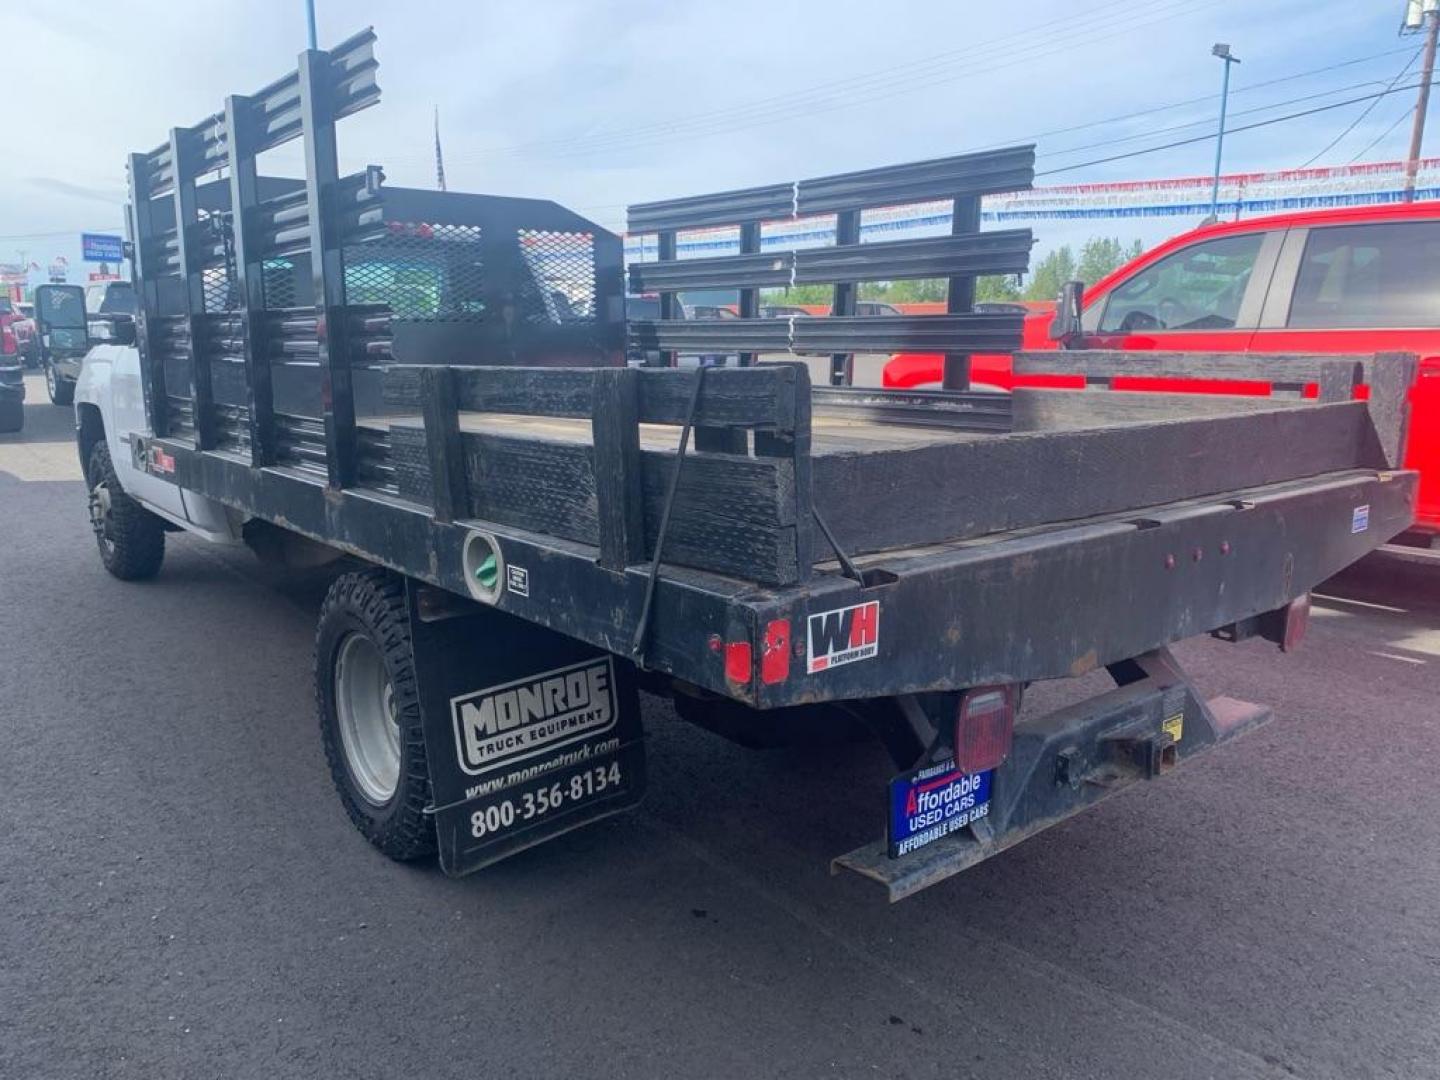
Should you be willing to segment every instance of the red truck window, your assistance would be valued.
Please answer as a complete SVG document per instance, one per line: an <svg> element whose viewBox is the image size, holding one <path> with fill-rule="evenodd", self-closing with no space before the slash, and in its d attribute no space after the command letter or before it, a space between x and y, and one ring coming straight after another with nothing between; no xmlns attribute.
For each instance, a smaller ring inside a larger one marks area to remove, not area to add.
<svg viewBox="0 0 1440 1080"><path fill-rule="evenodd" d="M1099 329L1101 333L1124 333L1163 330L1233 330L1263 239L1263 232L1221 238L1187 247L1147 267L1111 292Z"/></svg>
<svg viewBox="0 0 1440 1080"><path fill-rule="evenodd" d="M1312 229L1308 236L1294 292L1287 325L1292 328L1412 328L1440 326L1440 221L1379 224Z"/></svg>

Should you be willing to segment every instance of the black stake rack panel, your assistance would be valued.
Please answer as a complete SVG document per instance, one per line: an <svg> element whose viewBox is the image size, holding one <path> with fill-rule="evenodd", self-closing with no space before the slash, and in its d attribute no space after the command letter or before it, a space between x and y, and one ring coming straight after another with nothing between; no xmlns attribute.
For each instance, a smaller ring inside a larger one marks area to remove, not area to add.
<svg viewBox="0 0 1440 1080"><path fill-rule="evenodd" d="M173 129L161 147L128 157L130 230L140 297L137 327L148 416L156 435L184 440L199 450L231 452L253 466L286 465L324 475L331 487L396 485L388 437L357 422L383 413L382 372L394 364L614 365L624 362L623 285L620 238L549 201L390 188L378 166L341 176L336 151L336 123L379 101L374 33L367 29L330 50L302 53L296 70L252 94L227 97L223 109L191 127ZM260 176L258 155L298 138L304 145L305 179Z"/></svg>
<svg viewBox="0 0 1440 1080"><path fill-rule="evenodd" d="M633 293L659 293L661 318L630 323L631 348L658 353L663 364L673 365L681 352L734 353L742 367L769 353L831 355L830 384L839 387L853 384L856 352L925 351L945 355L945 389L969 390L969 356L976 352L1010 352L1021 345L1023 314L1010 312L973 313L976 276L1026 272L1033 239L1028 229L980 232L980 197L1030 188L1033 182L1034 146L1028 145L774 185L630 206L627 225L632 234L657 234L658 261L631 263L628 282ZM947 281L946 314L857 317L858 283L938 278ZM950 203L951 227L949 236L862 243L861 218L864 211L942 200ZM760 289L819 283L834 285L829 317L774 319L760 317ZM830 247L766 251L762 231L767 223L833 214L835 243ZM679 258L679 234L718 227L739 228L740 254L719 257ZM739 319L687 320L677 297L683 290L736 290Z"/></svg>

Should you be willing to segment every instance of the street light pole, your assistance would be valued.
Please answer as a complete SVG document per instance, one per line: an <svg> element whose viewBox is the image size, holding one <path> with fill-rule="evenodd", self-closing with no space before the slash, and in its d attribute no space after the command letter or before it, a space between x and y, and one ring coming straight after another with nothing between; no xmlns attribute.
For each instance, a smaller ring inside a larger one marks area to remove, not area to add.
<svg viewBox="0 0 1440 1080"><path fill-rule="evenodd" d="M1232 56L1229 44L1217 43L1212 48L1212 54L1223 61L1222 89L1213 177L1210 214L1211 218L1218 218L1218 198L1228 95L1228 87L1231 65L1240 62L1238 58Z"/></svg>
<svg viewBox="0 0 1440 1080"><path fill-rule="evenodd" d="M316 23L315 7L314 0L306 0L305 5L306 9L308 36L308 47L311 51L318 49Z"/></svg>

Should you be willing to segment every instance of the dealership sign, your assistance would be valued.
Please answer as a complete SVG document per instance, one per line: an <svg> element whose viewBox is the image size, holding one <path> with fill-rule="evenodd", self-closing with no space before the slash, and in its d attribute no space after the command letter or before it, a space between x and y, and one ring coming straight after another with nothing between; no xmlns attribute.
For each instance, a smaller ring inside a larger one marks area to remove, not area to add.
<svg viewBox="0 0 1440 1080"><path fill-rule="evenodd" d="M81 233L82 259L87 262L120 263L124 258L122 237L113 235Z"/></svg>

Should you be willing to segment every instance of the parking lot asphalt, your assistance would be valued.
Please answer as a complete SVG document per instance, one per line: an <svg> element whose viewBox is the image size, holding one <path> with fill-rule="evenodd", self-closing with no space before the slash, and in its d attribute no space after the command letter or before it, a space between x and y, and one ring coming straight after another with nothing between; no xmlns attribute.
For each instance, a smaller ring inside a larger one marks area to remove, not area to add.
<svg viewBox="0 0 1440 1080"><path fill-rule="evenodd" d="M828 876L828 858L874 837L887 761L872 747L749 752L680 722L666 702L645 698L652 788L643 806L462 880L384 860L352 829L331 790L314 720L309 660L325 574L282 574L237 551L174 535L159 578L127 586L104 573L92 545L67 414L31 379L26 431L0 442L0 1078L121 1077L826 1077L1425 1078L1440 1074L1440 576L1376 562L1327 587L1300 652L1197 638L1176 650L1205 689L1274 706L1270 725L894 907L862 879ZM1060 700L1075 688L1036 686L1026 710Z"/></svg>

